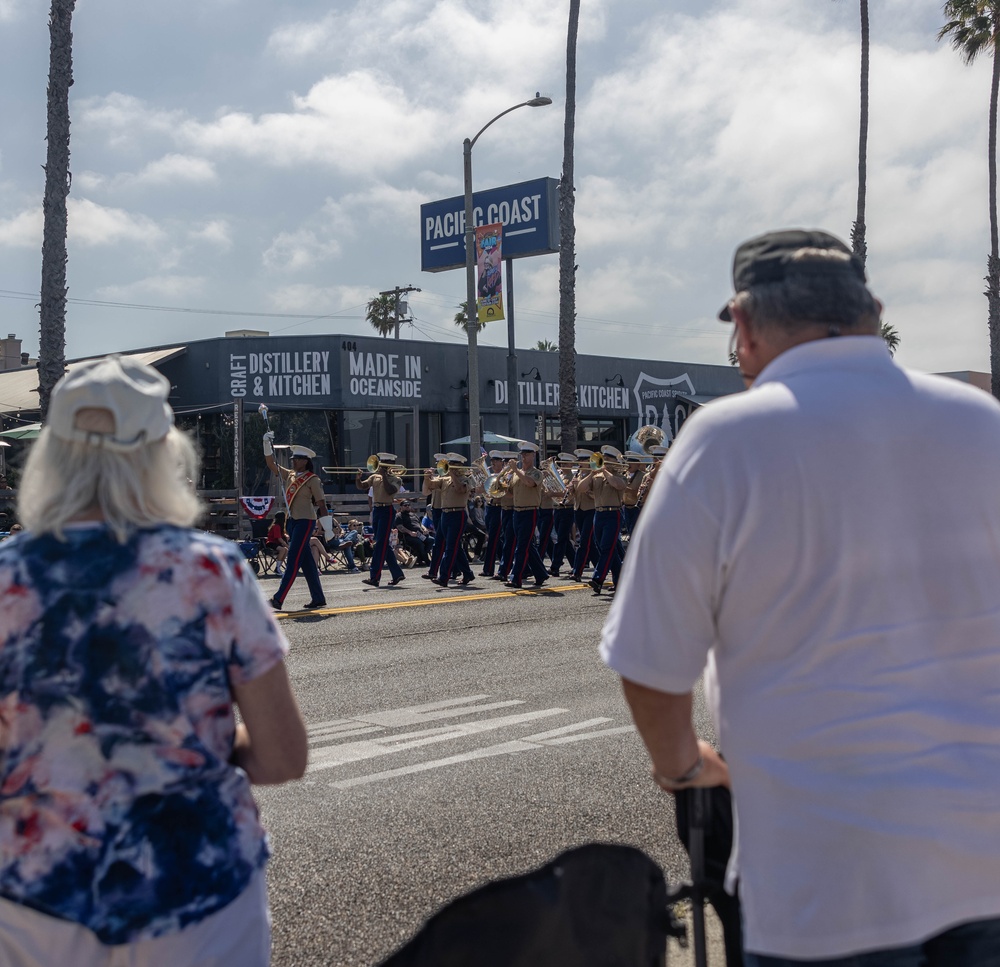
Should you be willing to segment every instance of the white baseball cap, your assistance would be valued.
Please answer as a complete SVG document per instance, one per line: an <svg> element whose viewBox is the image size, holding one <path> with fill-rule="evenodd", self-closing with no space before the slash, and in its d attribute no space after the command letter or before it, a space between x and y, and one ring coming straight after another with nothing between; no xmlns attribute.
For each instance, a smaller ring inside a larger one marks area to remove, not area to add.
<svg viewBox="0 0 1000 967"><path fill-rule="evenodd" d="M118 452L129 452L164 438L174 424L174 414L167 401L170 385L164 376L148 365L115 354L103 358L80 363L58 381L52 392L46 426L57 438L70 442L77 442ZM114 430L108 433L82 429L77 426L78 413L87 409L109 410L114 422Z"/></svg>

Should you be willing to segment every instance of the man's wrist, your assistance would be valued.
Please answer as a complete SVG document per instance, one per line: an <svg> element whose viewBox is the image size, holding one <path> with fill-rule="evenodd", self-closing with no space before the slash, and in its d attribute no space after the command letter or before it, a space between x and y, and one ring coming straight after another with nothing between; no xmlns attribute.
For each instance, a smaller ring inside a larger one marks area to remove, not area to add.
<svg viewBox="0 0 1000 967"><path fill-rule="evenodd" d="M697 760L688 770L681 775L673 778L664 777L654 769L651 774L654 782L664 790L671 791L692 782L698 777L705 767L705 760L703 755L699 753Z"/></svg>

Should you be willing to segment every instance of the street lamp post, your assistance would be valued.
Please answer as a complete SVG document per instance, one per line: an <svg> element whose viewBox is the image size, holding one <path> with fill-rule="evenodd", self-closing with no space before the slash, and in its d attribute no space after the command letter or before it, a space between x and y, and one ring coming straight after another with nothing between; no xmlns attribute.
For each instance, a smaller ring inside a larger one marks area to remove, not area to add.
<svg viewBox="0 0 1000 967"><path fill-rule="evenodd" d="M544 106L552 103L551 98L538 96L510 107L493 118L482 127L473 138L464 140L464 190L467 303L466 326L468 338L468 380L470 436L470 464L478 455L478 448L481 444L479 368L478 363L478 311L475 280L475 227L473 215L472 162L472 149L479 137L498 119L515 110L526 106L531 107Z"/></svg>

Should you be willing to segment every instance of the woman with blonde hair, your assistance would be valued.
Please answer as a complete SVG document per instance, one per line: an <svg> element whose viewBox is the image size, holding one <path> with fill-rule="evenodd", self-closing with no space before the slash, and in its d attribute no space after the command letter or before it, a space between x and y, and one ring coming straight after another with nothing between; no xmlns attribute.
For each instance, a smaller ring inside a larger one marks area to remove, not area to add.
<svg viewBox="0 0 1000 967"><path fill-rule="evenodd" d="M307 738L283 662L288 646L237 544L191 529L201 510L190 481L196 477L197 458L191 442L173 426L166 379L138 362L110 357L77 365L54 389L46 424L25 466L17 509L26 531L0 548L0 964L89 967L123 962L135 967L237 964L264 967L270 960L270 932L264 871L269 849L250 788L252 783L281 783L304 774Z"/></svg>

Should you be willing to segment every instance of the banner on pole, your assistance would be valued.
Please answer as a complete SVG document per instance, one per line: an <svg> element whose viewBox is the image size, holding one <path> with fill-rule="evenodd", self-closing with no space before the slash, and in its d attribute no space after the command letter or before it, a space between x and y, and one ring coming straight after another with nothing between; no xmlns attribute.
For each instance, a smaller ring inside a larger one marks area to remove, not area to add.
<svg viewBox="0 0 1000 967"><path fill-rule="evenodd" d="M476 259L478 270L478 318L481 325L487 322L504 319L502 296L501 248L503 226L500 222L477 227L475 231Z"/></svg>

